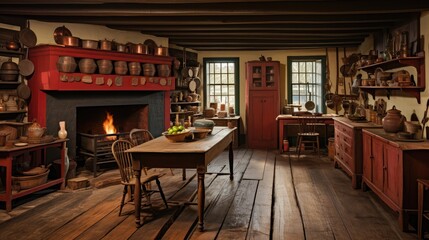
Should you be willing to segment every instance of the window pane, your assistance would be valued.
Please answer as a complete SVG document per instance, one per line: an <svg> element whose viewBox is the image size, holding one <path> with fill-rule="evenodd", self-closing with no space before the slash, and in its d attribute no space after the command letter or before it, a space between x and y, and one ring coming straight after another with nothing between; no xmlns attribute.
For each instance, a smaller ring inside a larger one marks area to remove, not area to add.
<svg viewBox="0 0 429 240"><path fill-rule="evenodd" d="M238 73L234 72L238 62L236 59L232 60L227 59L219 60L212 59L208 60L204 59L205 63L205 67L210 69L207 72L212 74L208 74L204 75L209 79L205 80L207 84L205 88L205 94L207 94L206 100L207 100L206 106L208 107L210 102L214 101L219 103L223 103L227 106L235 106L236 113L240 112L239 111L239 105L235 101L239 99L239 96L235 96L235 92L237 85L236 79L239 79Z"/></svg>
<svg viewBox="0 0 429 240"><path fill-rule="evenodd" d="M294 73L298 72L299 67L298 69L298 63L296 62L294 62L290 65L292 65L292 73Z"/></svg>
<svg viewBox="0 0 429 240"><path fill-rule="evenodd" d="M230 73L234 74L235 70L234 67L234 63L228 63L228 73Z"/></svg>
<svg viewBox="0 0 429 240"><path fill-rule="evenodd" d="M221 82L221 75L217 74L215 76L215 82L213 83L217 84L220 84Z"/></svg>
<svg viewBox="0 0 429 240"><path fill-rule="evenodd" d="M227 84L228 82L228 75L226 74L221 74L222 82L222 84Z"/></svg>
<svg viewBox="0 0 429 240"><path fill-rule="evenodd" d="M217 63L215 65L215 73L220 73L221 64Z"/></svg>
<svg viewBox="0 0 429 240"><path fill-rule="evenodd" d="M324 85L323 81L325 80L326 73L321 71L325 71L324 64L324 60L320 58L309 56L311 57L288 57L288 63L291 67L291 69L288 69L288 76L289 86L288 90L290 98L292 103L304 105L310 98L311 94L311 100L315 102L316 107L314 111L321 112L324 108Z"/></svg>
<svg viewBox="0 0 429 240"><path fill-rule="evenodd" d="M230 84L234 84L235 80L234 77L235 79L234 73L229 73L228 76L228 83Z"/></svg>
<svg viewBox="0 0 429 240"><path fill-rule="evenodd" d="M230 85L228 86L229 90L228 94L234 96L235 94L235 86L234 85Z"/></svg>

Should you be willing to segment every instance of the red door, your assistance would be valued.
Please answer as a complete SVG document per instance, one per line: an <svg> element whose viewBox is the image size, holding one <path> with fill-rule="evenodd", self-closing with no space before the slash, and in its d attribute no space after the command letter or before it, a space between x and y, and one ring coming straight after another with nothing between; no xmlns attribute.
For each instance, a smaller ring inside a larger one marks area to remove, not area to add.
<svg viewBox="0 0 429 240"><path fill-rule="evenodd" d="M248 137L248 144L250 148L276 148L277 141L276 134L276 122L277 112L275 107L277 99L276 92L272 91L258 91L250 93L250 101L248 117L248 127L247 131Z"/></svg>

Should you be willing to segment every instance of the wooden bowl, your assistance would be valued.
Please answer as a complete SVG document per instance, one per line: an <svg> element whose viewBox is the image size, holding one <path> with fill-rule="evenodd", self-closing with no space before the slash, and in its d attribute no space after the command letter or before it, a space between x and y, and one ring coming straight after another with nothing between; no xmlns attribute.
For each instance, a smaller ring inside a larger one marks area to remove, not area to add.
<svg viewBox="0 0 429 240"><path fill-rule="evenodd" d="M191 133L189 129L185 129L182 133L174 134L168 134L168 132L167 131L162 133L169 141L174 142L181 142L185 141L186 137L190 135L191 135Z"/></svg>
<svg viewBox="0 0 429 240"><path fill-rule="evenodd" d="M191 131L193 132L192 133L194 137L194 139L201 139L206 138L211 131L210 129L195 129Z"/></svg>

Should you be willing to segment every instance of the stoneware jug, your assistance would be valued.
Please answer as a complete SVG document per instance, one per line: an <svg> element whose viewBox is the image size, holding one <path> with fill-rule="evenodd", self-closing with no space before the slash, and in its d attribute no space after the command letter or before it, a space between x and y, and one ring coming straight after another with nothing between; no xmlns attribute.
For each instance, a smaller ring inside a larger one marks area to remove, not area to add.
<svg viewBox="0 0 429 240"><path fill-rule="evenodd" d="M395 106L393 106L392 109L388 110L386 116L382 119L382 123L384 131L390 133L396 133L402 130L404 125L405 117L402 115L400 110L397 110Z"/></svg>

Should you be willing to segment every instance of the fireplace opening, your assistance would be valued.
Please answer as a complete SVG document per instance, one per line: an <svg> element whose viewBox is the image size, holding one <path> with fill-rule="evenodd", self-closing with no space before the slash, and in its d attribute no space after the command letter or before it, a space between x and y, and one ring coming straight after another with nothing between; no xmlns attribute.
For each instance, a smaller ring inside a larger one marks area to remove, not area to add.
<svg viewBox="0 0 429 240"><path fill-rule="evenodd" d="M77 107L76 111L77 147L77 159L81 162L80 165L84 165L87 169L93 171L94 177L97 176L97 171L101 171L105 169L110 169L116 166L111 150L111 146L114 141L119 138L128 138L129 132L134 128L141 128L148 129L148 105L138 105L97 106Z"/></svg>

